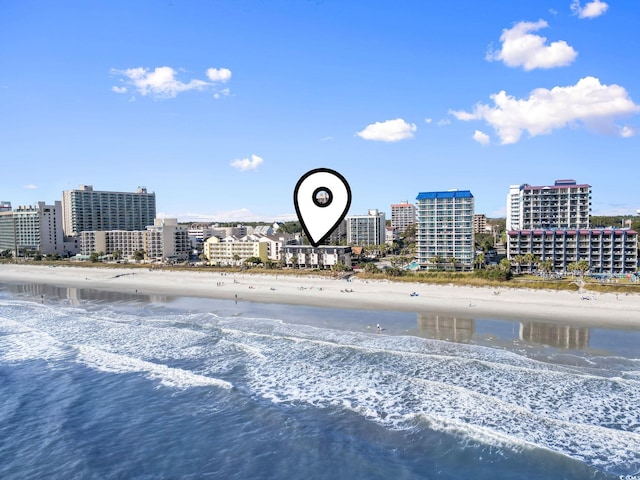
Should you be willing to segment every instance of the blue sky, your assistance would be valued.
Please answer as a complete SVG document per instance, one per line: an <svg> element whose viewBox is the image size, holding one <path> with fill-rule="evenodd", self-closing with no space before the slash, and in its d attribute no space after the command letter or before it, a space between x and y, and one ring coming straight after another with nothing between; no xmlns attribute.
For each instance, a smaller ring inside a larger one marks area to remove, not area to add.
<svg viewBox="0 0 640 480"><path fill-rule="evenodd" d="M19 205L61 199L62 191L90 183L97 190L134 191L138 185L156 192L158 214L185 220L259 220L294 219L293 188L302 174L320 166L337 170L348 180L352 191L351 214L362 214L372 207L390 213L390 204L414 199L419 192L457 188L473 192L477 213L503 217L509 184L543 185L568 177L593 186L593 214L633 214L640 208L640 63L640 2L607 0L490 1L358 0L185 1L181 0L25 1L0 1L0 199Z"/></svg>

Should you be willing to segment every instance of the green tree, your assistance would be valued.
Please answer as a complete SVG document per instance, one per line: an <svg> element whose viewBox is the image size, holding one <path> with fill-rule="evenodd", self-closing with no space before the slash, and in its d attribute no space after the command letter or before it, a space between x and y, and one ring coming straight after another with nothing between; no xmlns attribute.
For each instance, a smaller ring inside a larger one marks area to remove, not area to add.
<svg viewBox="0 0 640 480"><path fill-rule="evenodd" d="M476 256L474 260L474 264L476 267L482 269L486 262L486 258L484 253L481 253Z"/></svg>
<svg viewBox="0 0 640 480"><path fill-rule="evenodd" d="M135 261L142 261L145 257L145 251L143 250L138 250L134 252L133 255Z"/></svg>
<svg viewBox="0 0 640 480"><path fill-rule="evenodd" d="M118 259L119 261L122 257L122 251L119 249L115 249L112 254L112 258L117 261Z"/></svg>
<svg viewBox="0 0 640 480"><path fill-rule="evenodd" d="M517 273L520 274L521 272L522 266L525 262L525 258L524 255L515 255L512 259L512 261L516 264L517 268Z"/></svg>
<svg viewBox="0 0 640 480"><path fill-rule="evenodd" d="M364 270L368 273L378 273L381 271L380 270L375 263L371 263L371 262L366 264Z"/></svg>
<svg viewBox="0 0 640 480"><path fill-rule="evenodd" d="M245 259L243 263L246 265L254 266L259 265L263 263L262 259L259 257L250 257L246 259Z"/></svg>
<svg viewBox="0 0 640 480"><path fill-rule="evenodd" d="M538 266L538 269L544 273L549 273L554 270L553 269L553 262L550 258L545 260L541 261Z"/></svg>
<svg viewBox="0 0 640 480"><path fill-rule="evenodd" d="M494 247L494 236L489 233L476 233L475 236L475 245L485 253L490 249Z"/></svg>
<svg viewBox="0 0 640 480"><path fill-rule="evenodd" d="M507 258L503 258L499 263L498 267L501 271L506 272L510 272L511 270L511 261Z"/></svg>
<svg viewBox="0 0 640 480"><path fill-rule="evenodd" d="M533 270L533 265L537 263L538 263L538 259L535 255L531 253L528 253L523 256L523 261L527 266L528 264L528 270L530 274Z"/></svg>

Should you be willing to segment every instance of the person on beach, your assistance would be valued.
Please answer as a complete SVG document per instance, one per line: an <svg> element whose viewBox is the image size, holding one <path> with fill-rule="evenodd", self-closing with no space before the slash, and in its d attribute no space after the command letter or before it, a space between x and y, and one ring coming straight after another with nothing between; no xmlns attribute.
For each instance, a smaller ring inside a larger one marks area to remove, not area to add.
<svg viewBox="0 0 640 480"><path fill-rule="evenodd" d="M379 323L377 325L377 333L380 334L381 332L381 327Z"/></svg>

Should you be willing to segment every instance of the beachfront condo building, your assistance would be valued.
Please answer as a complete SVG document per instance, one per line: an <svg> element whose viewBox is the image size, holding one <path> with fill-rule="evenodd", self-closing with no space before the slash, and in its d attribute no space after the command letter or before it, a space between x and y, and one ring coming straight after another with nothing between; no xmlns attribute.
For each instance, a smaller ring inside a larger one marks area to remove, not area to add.
<svg viewBox="0 0 640 480"><path fill-rule="evenodd" d="M81 185L78 189L64 191L62 201L63 229L66 236L74 236L83 231L136 230L145 230L146 226L153 225L156 214L156 200L155 193L148 193L146 187L138 187L136 192L95 191L91 185Z"/></svg>
<svg viewBox="0 0 640 480"><path fill-rule="evenodd" d="M352 265L352 248L348 246L321 245L317 247L313 247L309 245L288 245L283 247L282 252L285 265L290 268L313 269L329 269L338 264L342 264L350 268Z"/></svg>
<svg viewBox="0 0 640 480"><path fill-rule="evenodd" d="M391 205L391 226L400 234L404 233L409 226L415 225L416 221L416 212L415 205L410 203L406 200L400 203Z"/></svg>
<svg viewBox="0 0 640 480"><path fill-rule="evenodd" d="M80 255L87 257L94 253L99 253L107 256L119 252L121 258L126 260L133 259L136 252L145 250L145 231L137 230L133 231L117 230L110 231L84 231L79 234L80 242Z"/></svg>
<svg viewBox="0 0 640 480"><path fill-rule="evenodd" d="M13 210L7 210L0 212L0 251L9 250L13 256L21 256L39 253L44 255L53 254L65 255L65 248L62 227L61 202L57 201L52 205L47 205L44 201L30 206L20 206Z"/></svg>
<svg viewBox="0 0 640 480"><path fill-rule="evenodd" d="M527 184L517 185L511 185L507 197L507 211L506 230L549 229L582 229L589 228L589 218L591 211L591 186L587 184L579 184L574 180L556 180L553 185L539 186L532 186Z"/></svg>
<svg viewBox="0 0 640 480"><path fill-rule="evenodd" d="M80 233L80 255L88 256L95 252L105 255L112 255L118 251L122 259L133 259L136 252L144 252L145 259L149 261L169 263L188 260L190 254L192 250L187 228L178 224L176 219L165 218L167 219L155 219L154 224L149 226L144 230L133 230L85 231Z"/></svg>
<svg viewBox="0 0 640 480"><path fill-rule="evenodd" d="M145 258L152 261L174 263L188 260L192 249L187 227L179 225L176 218L155 218L153 224L146 227L144 239L144 244Z"/></svg>
<svg viewBox="0 0 640 480"><path fill-rule="evenodd" d="M416 244L416 260L422 270L435 270L445 268L467 271L473 269L474 253L474 234L473 230L474 198L469 190L450 190L448 191L422 192L416 197L417 205Z"/></svg>
<svg viewBox="0 0 640 480"><path fill-rule="evenodd" d="M633 274L637 272L638 266L638 235L636 231L629 229L611 229L519 230L512 230L507 233L507 241L508 255L512 262L520 255L532 254L540 261L552 260L553 264L553 270L557 272L566 272L569 265L582 260L589 262L590 274Z"/></svg>
<svg viewBox="0 0 640 480"><path fill-rule="evenodd" d="M260 258L262 262L267 262L268 258L268 249L267 242L263 241L242 240L234 237L229 237L222 239L214 236L207 239L204 243L204 254L210 264L224 266L236 266L240 265L249 258L254 257Z"/></svg>
<svg viewBox="0 0 640 480"><path fill-rule="evenodd" d="M384 212L380 212L376 209L370 209L366 215L350 215L345 218L346 224L346 239L348 245L368 246L369 245L380 245L385 243L386 231L386 220Z"/></svg>

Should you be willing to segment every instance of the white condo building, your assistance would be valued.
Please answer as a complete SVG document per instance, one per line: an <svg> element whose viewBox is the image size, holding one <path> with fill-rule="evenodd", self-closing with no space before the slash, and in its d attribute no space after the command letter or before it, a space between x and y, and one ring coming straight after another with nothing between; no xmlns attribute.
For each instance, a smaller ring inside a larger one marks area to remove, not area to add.
<svg viewBox="0 0 640 480"><path fill-rule="evenodd" d="M82 185L76 190L63 191L62 203L63 225L64 234L68 236L77 235L83 231L136 230L143 230L149 225L153 224L156 214L156 202L155 193L148 193L146 188L139 186L136 192L95 191L91 185Z"/></svg>
<svg viewBox="0 0 640 480"><path fill-rule="evenodd" d="M422 192L416 197L418 213L416 228L417 243L416 248L416 259L422 269L437 269L441 267L440 263L448 264L450 268L466 270L472 270L474 257L474 198L469 190L451 190L436 192ZM451 265L452 259L456 260L457 264Z"/></svg>
<svg viewBox="0 0 640 480"><path fill-rule="evenodd" d="M298 268L329 269L340 263L350 268L352 265L352 250L350 246L344 246L322 245L315 247L308 245L288 245L283 247L282 251L284 263L287 267Z"/></svg>
<svg viewBox="0 0 640 480"><path fill-rule="evenodd" d="M187 228L178 224L176 219L165 218L167 219L155 219L153 225L147 226L146 230L135 230L85 231L80 233L81 243L80 251L82 255L89 255L95 252L110 255L118 251L124 259L132 259L137 251L144 251L146 260L164 262L187 261L192 250Z"/></svg>
<svg viewBox="0 0 640 480"><path fill-rule="evenodd" d="M586 184L577 184L575 180L569 179L565 180L556 180L554 185L538 186L524 185L511 185L507 199L507 213L506 230L547 229L582 229L589 228L589 218L591 210L591 186Z"/></svg>
<svg viewBox="0 0 640 480"><path fill-rule="evenodd" d="M353 215L345 217L346 225L346 236L347 244L363 246L372 245L380 245L385 243L386 231L386 221L384 212L380 212L376 209L370 209L367 215Z"/></svg>
<svg viewBox="0 0 640 480"><path fill-rule="evenodd" d="M9 250L16 256L21 256L26 253L54 254L65 255L65 248L62 227L62 219L61 202L57 201L52 205L47 205L43 201L31 206L20 206L14 210L7 210L0 212L0 251Z"/></svg>

